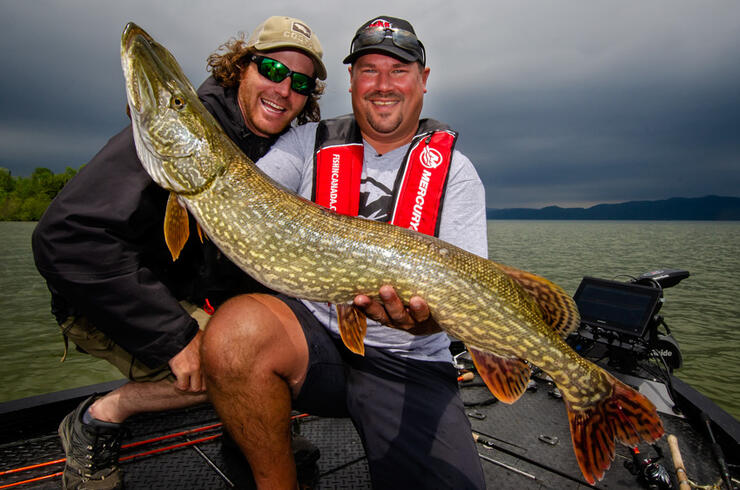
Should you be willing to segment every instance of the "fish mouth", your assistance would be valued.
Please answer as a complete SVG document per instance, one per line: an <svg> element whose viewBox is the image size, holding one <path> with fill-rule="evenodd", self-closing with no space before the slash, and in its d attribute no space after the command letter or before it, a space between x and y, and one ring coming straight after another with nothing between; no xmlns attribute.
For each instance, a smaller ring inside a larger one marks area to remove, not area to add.
<svg viewBox="0 0 740 490"><path fill-rule="evenodd" d="M145 31L133 22L129 22L124 28L121 39L121 61L126 80L126 91L130 109L140 115L144 115L158 111L159 105L164 103L162 97L168 95L181 94L185 98L197 97L194 89L171 53L158 43Z"/></svg>
<svg viewBox="0 0 740 490"><path fill-rule="evenodd" d="M201 103L194 88L173 55L136 24L127 23L121 37L121 65L124 73L126 94L128 101L136 152L142 164L154 181L166 189L183 195L197 193L210 184L223 167L221 163L207 157L215 141L219 141L216 129L221 127Z"/></svg>
<svg viewBox="0 0 740 490"><path fill-rule="evenodd" d="M159 112L166 108L166 101L177 94L184 99L197 98L195 91L172 54L155 40L143 29L134 23L129 21L121 35L121 63L126 81L126 93L132 120L135 118L138 123L145 127L148 123L154 124L153 120ZM193 153L180 153L167 156L178 158L189 156ZM158 154L153 148L153 152Z"/></svg>
<svg viewBox="0 0 740 490"><path fill-rule="evenodd" d="M136 147L147 152L139 158L150 168L156 167L156 161L164 162L171 159L190 158L194 153L186 148L176 149L171 146L159 145L151 139L156 132L138 130L156 124L157 115L162 109L163 98L169 99L172 95L190 90L194 95L194 90L187 81L185 86L182 81L187 80L175 58L136 23L130 22L124 28L121 38L121 60L130 114L133 124L136 142L141 143ZM167 148L167 154L162 153L158 148Z"/></svg>
<svg viewBox="0 0 740 490"><path fill-rule="evenodd" d="M123 71L126 76L126 90L130 111L138 115L142 114L146 106L151 107L154 100L154 91L149 78L145 73L153 68L159 71L156 56L153 55L153 46L157 43L146 32L133 22L129 22L124 29L121 40L121 58Z"/></svg>

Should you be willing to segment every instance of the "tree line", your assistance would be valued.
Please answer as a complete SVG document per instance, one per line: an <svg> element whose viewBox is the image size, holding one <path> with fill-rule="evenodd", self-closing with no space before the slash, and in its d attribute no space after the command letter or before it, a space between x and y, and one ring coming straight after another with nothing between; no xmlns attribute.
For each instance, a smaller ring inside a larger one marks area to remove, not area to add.
<svg viewBox="0 0 740 490"><path fill-rule="evenodd" d="M57 174L53 173L50 169L41 167L35 169L29 177L14 177L8 169L0 167L0 221L37 221L57 194L75 174L79 171L68 166L64 172Z"/></svg>

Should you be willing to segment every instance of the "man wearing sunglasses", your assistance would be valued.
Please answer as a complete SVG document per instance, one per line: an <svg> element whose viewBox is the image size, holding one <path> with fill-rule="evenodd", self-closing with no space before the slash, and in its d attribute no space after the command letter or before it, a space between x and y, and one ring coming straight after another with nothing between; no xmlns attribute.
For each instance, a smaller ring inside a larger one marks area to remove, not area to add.
<svg viewBox="0 0 740 490"><path fill-rule="evenodd" d="M202 353L212 402L250 463L259 488L288 488L295 484L289 435L290 407L316 415L351 417L362 439L374 488L483 488L482 471L458 389L447 336L441 332L422 297L411 298L410 305L403 305L391 285L380 289L381 303L359 295L354 302L369 317L364 357L352 354L341 342L334 305L297 300L283 295L243 295L226 302L215 314L204 337ZM353 114L290 129L257 164L273 179L297 193L339 213L386 221L436 236L479 255L487 256L484 189L470 161L453 148L458 134L440 122L420 118L428 74L425 49L406 20L383 16L363 24L353 38L348 57Z"/></svg>
<svg viewBox="0 0 740 490"><path fill-rule="evenodd" d="M110 140L53 201L36 228L32 240L36 263L52 294L52 308L65 336L86 352L109 361L131 381L108 394L88 398L60 424L59 432L67 457L63 480L64 488L121 488L122 480L118 459L123 421L133 414L184 407L207 401L199 354L202 332L198 329L210 319L207 311L234 295L263 289L225 258L211 242L199 243L195 227L177 262L172 259L162 236L167 194L150 179L136 156L131 125ZM248 40L233 39L208 58L211 75L198 90L199 96L230 137L253 160L261 158L295 119L300 124L321 119L317 101L324 88L315 81L326 77L319 40L306 23L290 17L271 17L257 27Z"/></svg>

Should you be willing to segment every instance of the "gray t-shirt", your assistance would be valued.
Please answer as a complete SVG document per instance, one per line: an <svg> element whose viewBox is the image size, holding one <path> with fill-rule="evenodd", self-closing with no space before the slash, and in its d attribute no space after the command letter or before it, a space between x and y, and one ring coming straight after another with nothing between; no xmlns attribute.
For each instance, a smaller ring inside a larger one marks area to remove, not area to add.
<svg viewBox="0 0 740 490"><path fill-rule="evenodd" d="M453 152L440 220L440 239L483 257L487 257L487 239L484 188L470 160L458 151ZM313 158L317 123L309 123L291 129L279 139L257 165L275 181L305 198L311 199L313 180ZM389 221L387 213L396 176L410 145L405 145L380 156L368 142L364 141L364 157L361 181L361 206L367 215L363 217L380 221ZM387 327L369 320L365 345L382 348L403 356L421 360L447 361L451 359L448 336L444 333L422 336L414 336L404 331ZM339 335L335 308L330 304L304 301L307 307L330 332Z"/></svg>

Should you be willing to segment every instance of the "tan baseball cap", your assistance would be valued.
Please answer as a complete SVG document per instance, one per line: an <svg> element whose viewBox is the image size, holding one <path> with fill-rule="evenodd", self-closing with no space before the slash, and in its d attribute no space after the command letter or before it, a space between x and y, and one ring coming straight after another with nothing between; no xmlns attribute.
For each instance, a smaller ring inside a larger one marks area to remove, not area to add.
<svg viewBox="0 0 740 490"><path fill-rule="evenodd" d="M247 47L253 47L260 51L270 51L285 48L291 48L301 50L311 57L314 63L317 77L322 80L326 79L327 74L326 69L322 61L323 51L318 38L306 23L298 19L284 16L272 16L259 25L252 33L247 42Z"/></svg>

